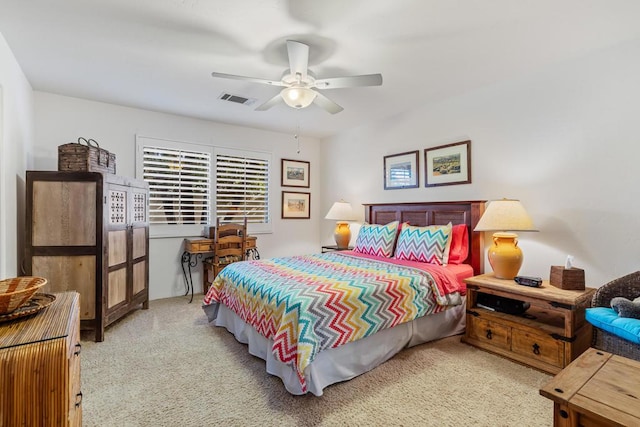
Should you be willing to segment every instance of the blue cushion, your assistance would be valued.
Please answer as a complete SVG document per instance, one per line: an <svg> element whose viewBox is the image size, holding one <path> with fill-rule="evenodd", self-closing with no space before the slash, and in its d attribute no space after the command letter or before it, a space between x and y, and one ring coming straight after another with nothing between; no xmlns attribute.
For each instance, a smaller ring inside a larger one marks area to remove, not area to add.
<svg viewBox="0 0 640 427"><path fill-rule="evenodd" d="M640 344L640 319L620 317L612 308L600 307L586 308L586 320L594 326L634 343Z"/></svg>

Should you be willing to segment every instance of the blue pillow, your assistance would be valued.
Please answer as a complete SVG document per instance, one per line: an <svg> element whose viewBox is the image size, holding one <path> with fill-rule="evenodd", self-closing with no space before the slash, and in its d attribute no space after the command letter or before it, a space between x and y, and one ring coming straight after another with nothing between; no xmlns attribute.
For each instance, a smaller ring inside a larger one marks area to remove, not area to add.
<svg viewBox="0 0 640 427"><path fill-rule="evenodd" d="M586 320L594 326L634 343L640 344L640 319L619 317L614 309L605 307L593 307L586 309Z"/></svg>

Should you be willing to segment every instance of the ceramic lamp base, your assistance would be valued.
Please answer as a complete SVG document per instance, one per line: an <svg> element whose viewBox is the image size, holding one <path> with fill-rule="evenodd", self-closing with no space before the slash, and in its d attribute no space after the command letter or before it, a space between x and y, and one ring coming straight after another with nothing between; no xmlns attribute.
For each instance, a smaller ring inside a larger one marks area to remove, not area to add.
<svg viewBox="0 0 640 427"><path fill-rule="evenodd" d="M350 228L348 223L344 222L338 222L335 229L334 236L338 249L347 249L351 238L351 233Z"/></svg>
<svg viewBox="0 0 640 427"><path fill-rule="evenodd" d="M496 278L512 280L517 276L523 261L523 255L521 250L517 245L517 235L514 233L493 233L493 240L494 244L488 249L488 256L490 264L494 272Z"/></svg>

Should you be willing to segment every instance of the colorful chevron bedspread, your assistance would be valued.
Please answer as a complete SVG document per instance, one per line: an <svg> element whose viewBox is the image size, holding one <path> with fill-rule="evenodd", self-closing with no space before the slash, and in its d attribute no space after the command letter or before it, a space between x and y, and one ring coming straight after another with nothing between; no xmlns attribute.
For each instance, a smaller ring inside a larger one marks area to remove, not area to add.
<svg viewBox="0 0 640 427"><path fill-rule="evenodd" d="M321 350L331 348L372 335L380 330L413 320L422 316L442 311L449 305L456 305L461 303L459 286L454 276L439 274L437 284L433 274L418 269L383 261L377 258L335 252L330 253L234 263L226 267L215 280L204 299L204 305L219 303L226 305L242 319L267 338L273 340L272 351L277 359L294 367L305 392L304 370Z"/></svg>

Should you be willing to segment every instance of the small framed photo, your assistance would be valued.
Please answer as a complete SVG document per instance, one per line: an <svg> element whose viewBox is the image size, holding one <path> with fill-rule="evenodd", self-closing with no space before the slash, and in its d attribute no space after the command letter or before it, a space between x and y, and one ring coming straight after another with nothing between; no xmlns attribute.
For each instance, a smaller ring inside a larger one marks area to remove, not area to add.
<svg viewBox="0 0 640 427"><path fill-rule="evenodd" d="M408 152L398 154L390 155L384 157L384 189L396 189L415 188L419 187L418 169L419 167L419 150Z"/></svg>
<svg viewBox="0 0 640 427"><path fill-rule="evenodd" d="M425 159L425 187L471 183L471 141L465 141L431 148L424 149Z"/></svg>
<svg viewBox="0 0 640 427"><path fill-rule="evenodd" d="M282 191L282 219L310 219L310 193L306 192L294 192Z"/></svg>
<svg viewBox="0 0 640 427"><path fill-rule="evenodd" d="M282 175L281 178L281 186L286 187L302 187L309 188L310 186L309 176L310 170L310 162L305 161L282 159L281 164Z"/></svg>

